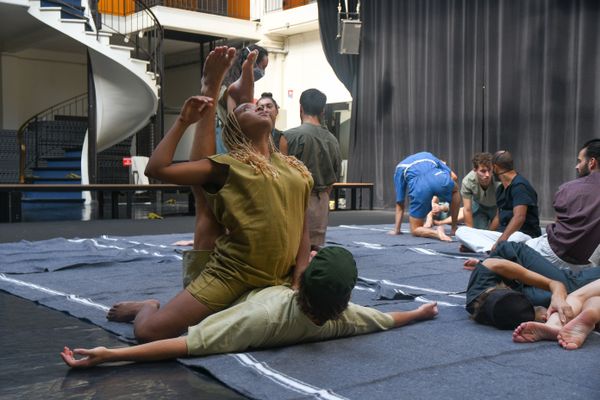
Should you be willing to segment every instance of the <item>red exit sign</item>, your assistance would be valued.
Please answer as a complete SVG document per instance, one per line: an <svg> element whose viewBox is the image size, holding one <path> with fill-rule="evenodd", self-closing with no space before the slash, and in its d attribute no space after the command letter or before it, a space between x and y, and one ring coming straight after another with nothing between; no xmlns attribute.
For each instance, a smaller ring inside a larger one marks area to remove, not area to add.
<svg viewBox="0 0 600 400"><path fill-rule="evenodd" d="M131 157L124 157L122 161L124 167L130 166L132 165L132 161Z"/></svg>

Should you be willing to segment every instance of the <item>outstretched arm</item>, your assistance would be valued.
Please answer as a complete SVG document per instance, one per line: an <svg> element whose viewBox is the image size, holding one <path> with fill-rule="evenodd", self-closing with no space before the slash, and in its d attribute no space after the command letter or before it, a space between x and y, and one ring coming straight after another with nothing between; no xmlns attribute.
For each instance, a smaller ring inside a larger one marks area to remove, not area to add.
<svg viewBox="0 0 600 400"><path fill-rule="evenodd" d="M77 348L73 350L65 346L63 350L60 354L64 362L72 368L86 368L95 366L106 362L133 361L143 362L165 360L188 356L186 338L184 337L177 338L167 339L128 347L114 348L98 347L90 349ZM83 356L83 358L77 358L77 356Z"/></svg>
<svg viewBox="0 0 600 400"><path fill-rule="evenodd" d="M391 312L387 313L394 319L394 328L399 327L417 321L426 320L434 318L438 314L438 310L437 303L433 302L422 305L415 310L407 311L401 311Z"/></svg>
<svg viewBox="0 0 600 400"><path fill-rule="evenodd" d="M495 258L489 258L481 262L484 266L503 277L512 280L516 280L524 284L552 292L551 303L549 309L549 315L554 312L559 312L560 320L564 323L573 318L573 311L570 305L566 301L567 291L564 285L560 282L553 280L526 268L514 262L508 260Z"/></svg>

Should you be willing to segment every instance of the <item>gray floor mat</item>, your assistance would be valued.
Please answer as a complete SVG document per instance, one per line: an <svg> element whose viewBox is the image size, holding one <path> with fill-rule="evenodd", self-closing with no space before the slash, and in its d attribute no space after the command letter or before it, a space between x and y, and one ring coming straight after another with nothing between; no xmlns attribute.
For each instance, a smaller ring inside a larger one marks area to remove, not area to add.
<svg viewBox="0 0 600 400"><path fill-rule="evenodd" d="M549 342L526 345L512 343L510 333L471 323L464 309L464 293L470 272L462 269L463 255L459 252L457 243L446 243L404 235L392 236L386 234L392 225L369 226L346 226L329 228L327 240L347 247L356 256L361 280L353 292L353 302L375 307L384 311L412 309L426 301L440 302L439 318L387 332L351 338L229 355L222 355L181 360L186 365L205 369L221 381L249 397L258 399L337 398L360 398L379 399L402 398L419 399L506 398L517 395L533 399L552 398L600 399L600 381L596 378L600 351L600 338L594 333L580 351L568 352ZM90 321L128 340L132 339L132 325L108 322L105 318L106 309L116 301L154 298L166 303L181 287L181 249L171 245L177 240L190 238L190 234L129 237L102 237L92 240L55 239L47 241L0 244L0 289ZM377 297L378 287L418 295L414 300L383 300Z"/></svg>

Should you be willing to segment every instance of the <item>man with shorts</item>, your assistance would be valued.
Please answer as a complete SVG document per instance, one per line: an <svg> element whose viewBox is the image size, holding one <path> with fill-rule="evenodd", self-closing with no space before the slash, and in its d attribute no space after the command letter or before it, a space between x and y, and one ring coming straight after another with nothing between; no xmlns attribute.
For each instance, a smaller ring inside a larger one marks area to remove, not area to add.
<svg viewBox="0 0 600 400"><path fill-rule="evenodd" d="M435 195L442 201L450 203L451 227L452 234L456 233L458 213L460 206L460 196L455 182L456 176L447 165L432 154L427 152L421 152L410 156L400 162L396 167L394 178L396 194L396 208L395 227L389 234L396 235L401 234L401 225L404 212L406 194L409 198L409 213L410 231L413 236L433 238L445 241L451 241L451 238L444 233L443 229L434 230L424 227L427 215L432 209L432 199Z"/></svg>

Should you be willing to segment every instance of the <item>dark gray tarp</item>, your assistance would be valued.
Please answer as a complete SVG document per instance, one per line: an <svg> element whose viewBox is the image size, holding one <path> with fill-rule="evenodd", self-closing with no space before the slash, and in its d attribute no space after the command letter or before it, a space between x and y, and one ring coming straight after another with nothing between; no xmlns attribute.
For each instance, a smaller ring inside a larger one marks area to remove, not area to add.
<svg viewBox="0 0 600 400"><path fill-rule="evenodd" d="M554 398L595 399L600 397L600 382L597 378L600 338L594 333L580 351L565 351L554 343L516 344L511 341L511 333L476 324L469 319L464 307L465 296L461 292L466 288L469 272L462 269L463 255L457 251L458 243L446 243L404 235L391 237L385 233L393 226L343 226L328 229L328 243L337 243L346 247L356 256L360 278L351 298L353 302L386 311L412 309L427 301L439 301L439 318L390 331L350 338L258 351L180 360L184 364L206 370L220 381L251 398L258 399L341 398L368 399L453 399L476 398L504 399L516 396L538 399ZM181 254L172 243L192 234L130 237L99 237L95 242L108 247L95 246L88 263L76 254L90 252L89 240L61 240L0 244L0 255L11 254L11 262L0 272L0 289L89 321L119 335L126 341L133 338L131 324L108 322L105 318L106 309L116 301L155 298L165 303L181 289L181 262L176 256ZM45 270L30 267L29 263L38 246L53 267ZM384 300L380 294L398 291L417 296L413 299ZM86 347L84 332L79 343L65 343L76 347ZM142 253L152 247L160 256ZM57 352L64 343L58 343Z"/></svg>

